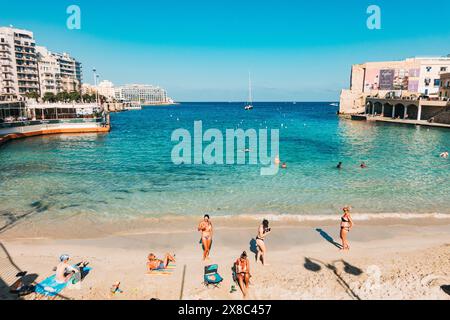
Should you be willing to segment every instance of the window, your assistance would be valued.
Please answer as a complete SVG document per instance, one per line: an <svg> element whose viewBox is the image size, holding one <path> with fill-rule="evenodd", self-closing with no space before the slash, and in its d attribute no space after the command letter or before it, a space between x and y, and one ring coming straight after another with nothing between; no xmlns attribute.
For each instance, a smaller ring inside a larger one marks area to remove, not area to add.
<svg viewBox="0 0 450 320"><path fill-rule="evenodd" d="M425 78L424 82L425 84L425 86L429 86L431 82L431 79L429 78Z"/></svg>
<svg viewBox="0 0 450 320"><path fill-rule="evenodd" d="M447 71L447 67L442 67L441 66L440 71L443 72Z"/></svg>
<svg viewBox="0 0 450 320"><path fill-rule="evenodd" d="M440 79L435 79L434 81L434 85L435 87L439 87L440 85Z"/></svg>
<svg viewBox="0 0 450 320"><path fill-rule="evenodd" d="M427 66L426 69L427 72L429 72L433 69L432 68L431 66Z"/></svg>

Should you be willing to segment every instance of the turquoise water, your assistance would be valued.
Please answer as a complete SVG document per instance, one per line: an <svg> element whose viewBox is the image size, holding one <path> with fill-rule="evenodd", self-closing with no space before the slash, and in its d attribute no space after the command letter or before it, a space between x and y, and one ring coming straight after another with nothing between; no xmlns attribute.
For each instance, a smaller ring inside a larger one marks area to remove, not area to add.
<svg viewBox="0 0 450 320"><path fill-rule="evenodd" d="M450 130L387 124L373 124L339 119L336 115L337 109L326 103L256 103L254 111L244 111L239 103L184 103L179 106L155 107L112 115L113 131L109 134L66 135L37 137L14 141L0 147L0 213L21 214L31 212L46 218L91 214L97 217L146 217L166 215L198 215L206 212L216 215L249 215L264 214L319 215L336 214L343 205L350 204L358 213L450 213L450 160L438 158L441 151L450 150ZM195 165L177 166L171 163L172 131L178 128L193 129L194 120L203 120L203 128L234 129L280 128L280 156L289 166L274 176L260 176L260 166L246 165ZM368 169L358 168L361 161L367 162ZM343 161L343 169L339 171L335 167L339 161Z"/></svg>

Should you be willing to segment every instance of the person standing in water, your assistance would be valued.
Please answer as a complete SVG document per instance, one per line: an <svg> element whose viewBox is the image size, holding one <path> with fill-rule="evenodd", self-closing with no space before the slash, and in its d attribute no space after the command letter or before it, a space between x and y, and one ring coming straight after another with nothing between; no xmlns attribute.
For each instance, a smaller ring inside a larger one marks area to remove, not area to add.
<svg viewBox="0 0 450 320"><path fill-rule="evenodd" d="M264 219L258 230L258 234L256 238L257 250L256 262L257 261L261 260L262 264L265 265L265 255L267 250L266 248L265 241L265 237L271 232L271 228L269 228L269 221L265 219Z"/></svg>
<svg viewBox="0 0 450 320"><path fill-rule="evenodd" d="M203 247L204 252L203 255L203 260L205 261L209 259L210 249L211 249L213 232L213 228L212 224L210 220L210 216L206 214L203 219L200 223L198 227L198 231L201 232L201 240Z"/></svg>
<svg viewBox="0 0 450 320"><path fill-rule="evenodd" d="M339 250L349 250L350 248L348 244L347 238L348 234L353 226L353 221L350 214L350 208L351 207L347 206L343 208L344 215L341 218L340 239L341 237L342 243L342 248Z"/></svg>

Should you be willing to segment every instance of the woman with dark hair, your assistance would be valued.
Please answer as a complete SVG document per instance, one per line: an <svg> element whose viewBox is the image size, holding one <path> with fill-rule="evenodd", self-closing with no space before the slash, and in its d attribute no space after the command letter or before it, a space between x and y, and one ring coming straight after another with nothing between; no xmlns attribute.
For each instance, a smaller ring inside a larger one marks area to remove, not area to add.
<svg viewBox="0 0 450 320"><path fill-rule="evenodd" d="M243 294L244 299L247 297L250 280L251 275L250 272L250 266L249 261L247 257L247 253L244 251L241 255L239 259L235 262L235 266L236 276L239 286Z"/></svg>
<svg viewBox="0 0 450 320"><path fill-rule="evenodd" d="M265 237L271 232L271 228L269 228L269 221L265 219L264 219L258 230L258 234L256 238L257 249L257 254L256 259L257 261L261 260L262 264L265 265L265 254L267 250L266 248L265 241Z"/></svg>
<svg viewBox="0 0 450 320"><path fill-rule="evenodd" d="M210 215L206 214L203 219L200 223L198 227L198 231L201 232L201 240L203 247L204 252L203 255L203 260L205 261L209 259L209 256L212 243L213 229L212 224L210 220Z"/></svg>

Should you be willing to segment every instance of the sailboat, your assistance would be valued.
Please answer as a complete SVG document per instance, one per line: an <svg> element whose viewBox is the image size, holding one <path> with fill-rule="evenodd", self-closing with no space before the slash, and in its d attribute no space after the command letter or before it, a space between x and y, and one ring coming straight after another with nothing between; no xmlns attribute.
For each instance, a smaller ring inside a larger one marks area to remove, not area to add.
<svg viewBox="0 0 450 320"><path fill-rule="evenodd" d="M246 110L251 110L253 109L252 94L252 86L250 72L249 74L249 97L248 104L243 108Z"/></svg>

